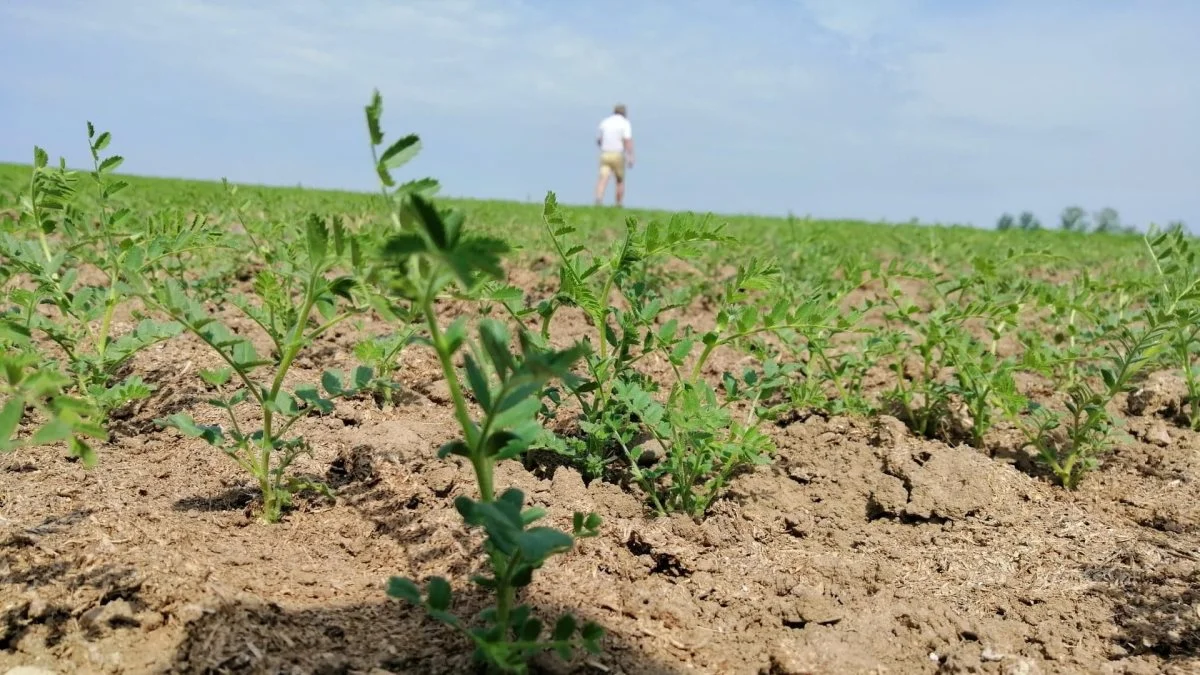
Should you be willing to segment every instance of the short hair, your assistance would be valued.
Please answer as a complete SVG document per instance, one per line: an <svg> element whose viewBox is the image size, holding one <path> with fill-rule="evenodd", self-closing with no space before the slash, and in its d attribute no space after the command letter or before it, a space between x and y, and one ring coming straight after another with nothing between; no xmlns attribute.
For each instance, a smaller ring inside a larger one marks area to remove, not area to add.
<svg viewBox="0 0 1200 675"><path fill-rule="evenodd" d="M619 103L614 106L613 110L614 114L622 115L626 115L626 105Z"/></svg>

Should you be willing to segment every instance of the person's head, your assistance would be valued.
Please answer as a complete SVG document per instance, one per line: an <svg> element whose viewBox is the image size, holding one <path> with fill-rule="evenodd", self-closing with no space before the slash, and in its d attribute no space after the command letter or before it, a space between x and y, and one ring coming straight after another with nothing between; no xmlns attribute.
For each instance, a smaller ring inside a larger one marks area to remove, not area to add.
<svg viewBox="0 0 1200 675"><path fill-rule="evenodd" d="M613 113L619 115L623 116L627 116L626 107L624 104L618 103L613 107Z"/></svg>

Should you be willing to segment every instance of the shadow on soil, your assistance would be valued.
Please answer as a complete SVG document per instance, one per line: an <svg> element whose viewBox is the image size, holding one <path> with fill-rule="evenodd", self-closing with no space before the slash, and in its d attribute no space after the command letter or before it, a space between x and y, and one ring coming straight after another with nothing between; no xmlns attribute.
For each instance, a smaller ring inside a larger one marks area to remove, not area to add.
<svg viewBox="0 0 1200 675"><path fill-rule="evenodd" d="M192 675L268 673L334 675L404 673L436 675L487 672L471 659L472 644L461 634L425 616L421 610L384 598L379 603L290 611L271 603L258 604L230 603L219 607L187 625L187 632L164 675ZM580 675L616 672L645 675L674 675L677 671L607 634L598 655L579 653L569 664L548 653L534 660L531 673ZM478 598L464 595L455 604L471 605L456 608L463 616L472 616L478 608ZM561 608L537 607L538 614L549 622L563 612Z"/></svg>
<svg viewBox="0 0 1200 675"><path fill-rule="evenodd" d="M424 611L385 596L381 587L379 601L352 605L290 610L273 603L234 602L217 607L187 625L186 634L166 674L307 673L334 675L365 673L484 673L471 659L472 644L462 634L426 616ZM403 545L413 565L456 554L449 545L430 545L441 525L428 517L431 508L449 508L445 503L457 491L452 467L438 466L447 479L439 480L426 473L420 481L384 480L383 459L368 445L357 445L340 454L319 478L336 491L337 497L374 525L376 532ZM579 654L568 664L547 653L535 661L534 673L579 674L617 672L663 675L679 672L607 634L601 655ZM455 596L456 613L470 621L491 600L474 587L458 587ZM178 509L236 509L244 498L239 490L175 504ZM578 613L578 608L537 606L534 611L550 626L564 612Z"/></svg>
<svg viewBox="0 0 1200 675"><path fill-rule="evenodd" d="M471 660L472 644L460 633L432 619L421 610L385 596L381 586L378 601L288 610L273 602L239 599L208 607L186 623L174 653L156 675L231 675L250 674L382 675L386 673L417 673L433 675L485 672ZM81 599L86 607L100 607L115 600L124 600L135 614L144 608L140 593L142 580L134 568L106 565L83 569L77 560L58 560L36 547L40 536L64 533L89 515L85 509L56 516L6 537L0 550L1 584L35 589L51 583L94 590ZM531 673L580 675L616 672L645 675L671 675L680 672L605 631L601 654L578 653L569 664L548 653L535 659ZM29 630L44 630L43 644L52 649L63 637L78 630L75 618L83 607L53 604L37 610L27 599L0 613L0 651L12 650ZM455 611L470 622L491 599L474 587L456 588ZM534 612L549 626L567 611L586 621L578 608L537 605ZM119 624L108 621L108 629L137 629L135 620ZM387 509L371 499L377 517ZM106 619L97 614L96 623Z"/></svg>
<svg viewBox="0 0 1200 675"><path fill-rule="evenodd" d="M224 512L243 511L259 496L248 487L240 486L230 488L212 496L195 496L182 498L175 502L172 508L177 511L206 512Z"/></svg>
<svg viewBox="0 0 1200 675"><path fill-rule="evenodd" d="M76 559L60 556L40 544L43 537L65 533L93 513L92 509L76 509L60 515L47 517L40 524L15 531L0 540L0 586L6 593L14 589L36 589L56 583L77 591L81 596L98 605L117 600L124 600L136 604L142 581L133 567L111 564L82 567ZM42 601L40 608L28 597L14 596L12 602L1 592L6 601L0 611L0 651L11 650L31 630L45 628L43 644L51 648L58 644L70 630L73 617L79 614L76 605Z"/></svg>
<svg viewBox="0 0 1200 675"><path fill-rule="evenodd" d="M1120 629L1114 640L1130 654L1154 654L1168 661L1187 661L1200 658L1200 571L1195 570L1179 576L1160 573L1147 573L1127 568L1101 568L1090 571L1091 577L1101 583L1098 593L1112 602L1114 607L1114 622Z"/></svg>

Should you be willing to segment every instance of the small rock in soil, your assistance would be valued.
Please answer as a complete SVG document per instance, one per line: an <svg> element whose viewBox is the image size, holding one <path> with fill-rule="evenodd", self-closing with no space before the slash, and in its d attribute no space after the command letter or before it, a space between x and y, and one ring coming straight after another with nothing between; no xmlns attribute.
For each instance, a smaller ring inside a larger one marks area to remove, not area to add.
<svg viewBox="0 0 1200 675"><path fill-rule="evenodd" d="M155 630L160 627L165 623L165 619L161 613L154 611L147 611L137 615L136 619L140 625L143 631L148 632Z"/></svg>
<svg viewBox="0 0 1200 675"><path fill-rule="evenodd" d="M1156 422L1149 427L1145 434L1145 441L1161 447L1165 447L1171 444L1171 437L1165 425L1160 422Z"/></svg>
<svg viewBox="0 0 1200 675"><path fill-rule="evenodd" d="M207 610L202 606L195 604L187 604L180 608L175 614L182 624L186 624L200 619L205 615Z"/></svg>
<svg viewBox="0 0 1200 675"><path fill-rule="evenodd" d="M458 471L456 467L450 466L442 466L430 472L426 478L426 482L429 488L438 496L443 497L450 493L456 481Z"/></svg>
<svg viewBox="0 0 1200 675"><path fill-rule="evenodd" d="M1026 659L1019 659L1006 667L1004 671L1005 675L1040 675L1041 669L1034 663Z"/></svg>
<svg viewBox="0 0 1200 675"><path fill-rule="evenodd" d="M83 625L97 628L104 627L116 628L137 625L132 608L126 599L118 599L103 605L95 607L85 612L79 619Z"/></svg>
<svg viewBox="0 0 1200 675"><path fill-rule="evenodd" d="M448 384L444 379L433 382L429 384L425 392L426 397L431 401L438 404L445 404L451 401L450 389Z"/></svg>
<svg viewBox="0 0 1200 675"><path fill-rule="evenodd" d="M26 611L26 615L31 619L38 620L43 618L47 613L49 609L48 603L40 596L34 595L30 600L29 606Z"/></svg>
<svg viewBox="0 0 1200 675"><path fill-rule="evenodd" d="M986 662L994 662L1003 660L1004 654L996 650L990 646L986 646L981 653L981 659Z"/></svg>
<svg viewBox="0 0 1200 675"><path fill-rule="evenodd" d="M783 620L790 624L831 624L839 621L844 617L841 609L834 600L813 589L798 586L792 589L791 594L794 598L785 601L784 614Z"/></svg>

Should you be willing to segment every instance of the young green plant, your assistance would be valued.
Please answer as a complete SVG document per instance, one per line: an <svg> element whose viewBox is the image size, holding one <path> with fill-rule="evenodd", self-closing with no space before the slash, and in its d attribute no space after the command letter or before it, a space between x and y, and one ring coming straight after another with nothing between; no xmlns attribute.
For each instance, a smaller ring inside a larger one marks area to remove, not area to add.
<svg viewBox="0 0 1200 675"><path fill-rule="evenodd" d="M1054 411L1019 394L1014 386L1002 386L997 389L999 404L1007 417L1022 431L1030 445L1037 451L1037 460L1048 469L1062 486L1074 490L1086 474L1097 468L1103 455L1110 451L1116 432L1123 422L1108 411L1108 407L1118 394L1128 391L1133 380L1165 347L1164 339L1169 329L1169 318L1160 311L1147 311L1143 325L1131 327L1124 325L1112 327L1109 350L1100 369L1102 386L1094 389L1085 378L1076 378L1066 390L1065 412Z"/></svg>
<svg viewBox="0 0 1200 675"><path fill-rule="evenodd" d="M1170 324L1167 335L1169 351L1175 365L1182 373L1188 396L1183 405L1185 418L1192 429L1200 431L1200 367L1196 362L1200 347L1200 267L1190 241L1179 226L1162 232L1152 231L1142 237L1153 263L1158 287L1154 289L1149 303L1163 312Z"/></svg>
<svg viewBox="0 0 1200 675"><path fill-rule="evenodd" d="M133 299L132 286L144 282L152 262L149 255L168 257L189 246L200 245L190 231L170 237L134 224L131 209L109 207L109 200L128 185L110 175L121 163L121 157L100 155L112 138L106 131L98 134L88 122L89 145L95 166L89 175L96 188L94 211L80 206L79 176L60 162L59 168L49 168L45 151L36 147L28 192L22 200L21 221L37 238L30 239L7 233L0 234L0 259L29 282L28 286L11 288L7 299L17 308L0 318L12 330L45 336L59 348L64 369L72 378L76 396L87 399L105 420L111 411L149 395L153 388L137 375L121 376L121 371L138 352L181 333L181 325L142 317L131 331L115 336L116 309ZM90 266L103 275L102 283L84 283L80 273ZM47 363L59 361L54 355L46 354ZM50 235L59 237L52 245ZM136 306L130 312L137 318Z"/></svg>
<svg viewBox="0 0 1200 675"><path fill-rule="evenodd" d="M454 596L450 582L439 576L426 581L424 591L413 580L394 576L388 583L388 594L424 608L433 617L461 631L474 643L474 658L495 671L525 673L532 656L551 649L568 659L579 645L590 651L598 650L602 631L595 623L580 624L572 614L561 615L548 631L527 604L517 604L517 593L532 583L534 573L552 556L572 549L576 537L595 536L601 520L594 514L574 513L573 534L534 524L546 515L543 509L526 506L524 493L514 487L498 491L495 481L495 464L522 455L538 433L539 393L551 379L570 379L570 367L584 354L584 347L548 351L537 346L522 331L519 353L510 351L510 336L502 323L492 319L480 321L476 340L469 339L466 318L459 318L443 330L433 303L453 285L468 293L480 283L503 276L499 256L509 249L503 241L467 233L461 214L440 210L418 193L391 194L393 159L418 145L415 136L406 136L379 154L376 149L383 144L381 96L376 91L366 112L373 156L398 229L383 254L396 273L389 278L390 286L424 318L428 344L438 356L462 436L439 449L439 457L458 456L468 461L474 470L479 499L460 494L454 503L467 526L482 528L491 573L473 577L474 583L494 594L495 602L480 613L473 626L453 612ZM468 407L467 390L482 412L482 419L474 420ZM465 383L453 363L459 353L464 361Z"/></svg>
<svg viewBox="0 0 1200 675"><path fill-rule="evenodd" d="M179 413L156 421L188 436L201 438L224 452L257 481L261 497L261 518L267 522L278 522L292 502L292 495L308 487L325 491L324 486L292 477L287 472L293 462L310 449L303 437L288 435L295 423L310 414L330 414L336 399L356 396L373 381L374 374L365 365L354 370L349 382L336 372L326 371L320 379L324 395L315 385L305 384L288 391L286 380L301 353L338 324L381 304L369 301L372 294L355 275L328 276L346 259L362 255L352 235L345 232L340 219L333 219L332 228L314 214L307 222L300 242L280 242L287 250L276 255L275 267L261 270L253 283L254 298L238 296L231 302L262 329L273 345L270 357L263 357L250 340L235 333L209 313L202 304L189 296L182 281L172 278L147 292L146 299L208 345L224 363L224 367L200 374L219 394L208 402L226 412L230 427L197 424L190 415ZM244 430L237 409L249 402L262 418L260 428ZM231 391L230 382L240 385Z"/></svg>

